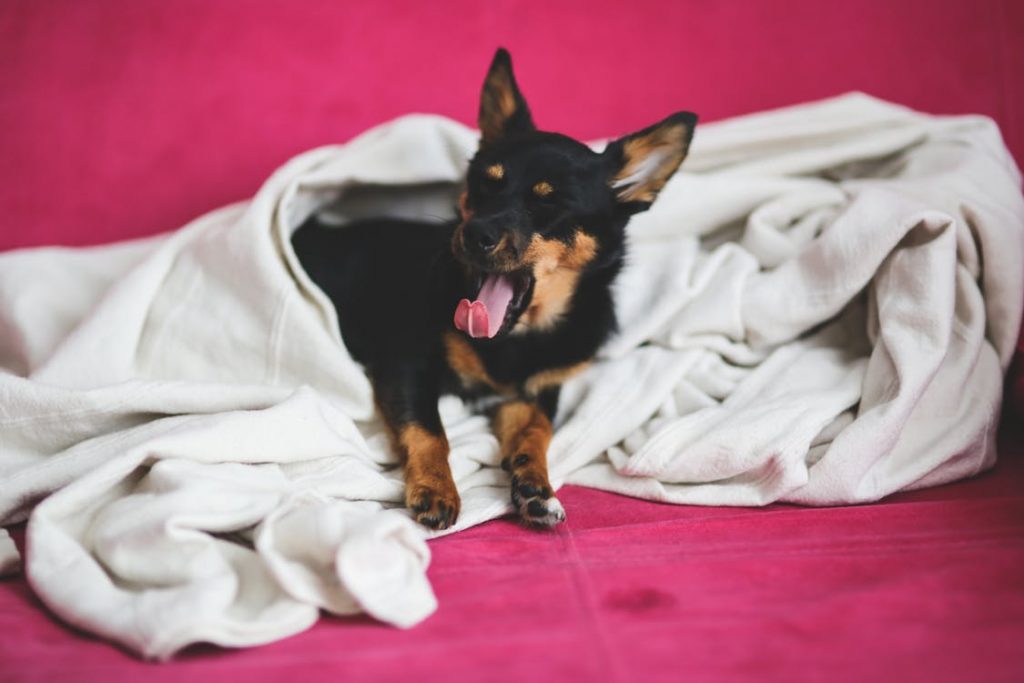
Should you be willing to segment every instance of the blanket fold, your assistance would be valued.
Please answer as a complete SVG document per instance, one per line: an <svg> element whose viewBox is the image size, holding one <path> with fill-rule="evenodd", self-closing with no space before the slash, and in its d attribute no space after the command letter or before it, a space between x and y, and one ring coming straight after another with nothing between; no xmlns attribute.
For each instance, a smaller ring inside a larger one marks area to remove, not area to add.
<svg viewBox="0 0 1024 683"><path fill-rule="evenodd" d="M402 510L402 478L374 409L370 383L344 347L331 304L302 271L289 244L290 233L313 211L338 225L370 215L451 217L462 173L476 145L476 132L439 117L416 115L395 120L345 144L304 153L279 169L252 200L209 213L174 233L124 244L86 249L36 249L0 254L0 524L29 520L25 570L36 593L59 617L148 657L165 658L194 641L241 647L280 639L311 626L321 609L342 615L363 612L402 628L420 622L437 607L427 579L428 535ZM684 171L671 180L652 209L630 222L630 261L615 288L621 332L605 346L593 368L565 386L549 457L553 484L575 483L673 503L758 505L780 500L813 505L867 502L899 490L945 483L992 466L1003 374L1013 353L1024 298L1024 212L1019 173L991 121L978 116L934 117L855 94L700 127ZM456 531L509 512L508 482L486 420L447 397L440 406L450 443L452 470L464 500ZM6 531L0 534L0 569L9 570L17 557Z"/></svg>

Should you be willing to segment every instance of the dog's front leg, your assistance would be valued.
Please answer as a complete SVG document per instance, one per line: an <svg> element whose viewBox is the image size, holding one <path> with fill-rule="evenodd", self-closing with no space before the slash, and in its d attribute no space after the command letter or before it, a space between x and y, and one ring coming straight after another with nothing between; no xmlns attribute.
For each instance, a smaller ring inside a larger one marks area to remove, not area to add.
<svg viewBox="0 0 1024 683"><path fill-rule="evenodd" d="M375 397L403 463L404 469L406 504L418 522L432 529L446 529L455 523L460 509L460 498L448 463L449 446L438 412L438 396L437 381L433 374L415 368L395 367L385 374L374 376Z"/></svg>
<svg viewBox="0 0 1024 683"><path fill-rule="evenodd" d="M551 411L546 411L537 403L529 401L510 401L499 406L494 416L493 426L500 443L502 456L502 467L512 474L511 498L522 520L531 525L551 527L565 520L564 508L554 495L548 478L547 463L547 451L552 435Z"/></svg>

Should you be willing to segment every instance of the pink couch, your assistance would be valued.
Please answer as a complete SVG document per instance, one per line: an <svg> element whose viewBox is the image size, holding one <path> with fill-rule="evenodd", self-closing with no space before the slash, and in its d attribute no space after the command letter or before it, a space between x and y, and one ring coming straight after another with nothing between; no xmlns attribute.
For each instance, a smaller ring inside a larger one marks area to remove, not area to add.
<svg viewBox="0 0 1024 683"><path fill-rule="evenodd" d="M438 112L471 123L482 74L496 44L509 46L538 124L585 138L620 134L682 107L699 112L706 121L858 89L932 113L984 113L997 119L1017 160L1024 159L1024 5L1007 0L877 0L707 3L701 2L460 2L179 2L6 0L0 7L0 249L49 244L90 245L169 230L206 210L251 195L272 169L298 151L345 139L374 124L410 111ZM441 604L436 616L408 632L360 619L325 618L312 630L284 642L239 653L196 647L163 667L146 664L48 617L21 578L0 582L0 680L162 681L405 680L1021 680L1024 663L1024 437L1007 427L996 471L957 485L896 496L876 505L827 509L774 506L757 510L663 506L569 486L563 497L571 519L555 533L536 533L502 520L435 542L430 576Z"/></svg>

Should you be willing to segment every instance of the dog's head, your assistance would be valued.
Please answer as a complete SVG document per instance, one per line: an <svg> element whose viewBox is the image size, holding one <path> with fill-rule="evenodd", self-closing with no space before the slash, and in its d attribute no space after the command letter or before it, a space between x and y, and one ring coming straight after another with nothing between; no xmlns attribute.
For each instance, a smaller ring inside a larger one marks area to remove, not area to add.
<svg viewBox="0 0 1024 683"><path fill-rule="evenodd" d="M499 48L483 85L478 122L482 135L479 150L469 164L466 190L459 201L462 219L453 236L453 253L466 269L469 290L455 312L455 326L473 337L487 337L551 329L569 308L582 278L588 273L620 265L624 251L624 228L631 214L647 209L687 155L697 117L689 112L679 112L654 125L610 143L601 154L564 135L537 130L514 77L508 52Z"/></svg>

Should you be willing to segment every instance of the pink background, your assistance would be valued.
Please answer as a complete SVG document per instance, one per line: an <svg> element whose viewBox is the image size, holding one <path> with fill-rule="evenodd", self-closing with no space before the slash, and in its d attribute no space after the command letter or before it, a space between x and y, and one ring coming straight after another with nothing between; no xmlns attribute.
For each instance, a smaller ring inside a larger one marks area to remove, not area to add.
<svg viewBox="0 0 1024 683"><path fill-rule="evenodd" d="M1024 159L1024 3L1005 0L874 0L763 2L366 2L3 0L0 11L0 250L42 244L95 244L173 229L206 210L250 196L274 167L306 148L342 141L379 122L413 111L438 112L471 124L484 70L497 44L511 49L520 81L540 126L587 138L627 133L677 109L693 109L707 121L857 89L933 113L984 113L996 118L1018 160ZM166 667L150 667L45 615L22 578L0 581L0 680L153 680L499 680L1020 680L1024 661L1024 438L1007 429L997 470L965 483L894 497L878 505L820 510L775 506L761 510L662 506L571 487L563 494L570 520L555 533L539 534L501 520L432 544L435 556L430 572L442 607L434 617L407 633L359 619L326 618L306 634L270 646L234 653L200 646Z"/></svg>
<svg viewBox="0 0 1024 683"><path fill-rule="evenodd" d="M209 2L205 0L52 1L6 0L0 7L0 105L0 249L51 243L93 244L174 229L204 211L252 195L269 173L289 157L308 148L343 141L377 123L408 112L436 112L471 124L484 72L497 44L510 48L521 84L541 126L588 139L629 132L680 108L698 112L704 121L859 90L933 113L982 113L998 119L1017 158L1024 158L1024 2L982 0L872 0L765 2L539 2L502 0L487 2Z"/></svg>

